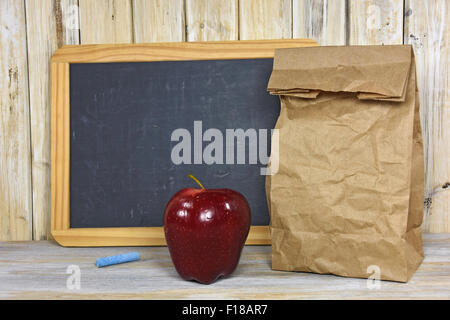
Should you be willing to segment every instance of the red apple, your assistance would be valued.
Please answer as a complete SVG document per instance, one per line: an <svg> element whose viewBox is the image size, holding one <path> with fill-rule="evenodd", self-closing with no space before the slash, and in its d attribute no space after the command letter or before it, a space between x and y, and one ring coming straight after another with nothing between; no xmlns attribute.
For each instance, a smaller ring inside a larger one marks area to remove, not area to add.
<svg viewBox="0 0 450 320"><path fill-rule="evenodd" d="M247 201L243 195L230 189L206 189L199 183L203 189L186 188L176 193L167 204L164 214L164 228L166 241L174 266L181 277L186 280L194 280L208 285L221 277L226 277L234 271L237 265L250 228L250 208Z"/></svg>

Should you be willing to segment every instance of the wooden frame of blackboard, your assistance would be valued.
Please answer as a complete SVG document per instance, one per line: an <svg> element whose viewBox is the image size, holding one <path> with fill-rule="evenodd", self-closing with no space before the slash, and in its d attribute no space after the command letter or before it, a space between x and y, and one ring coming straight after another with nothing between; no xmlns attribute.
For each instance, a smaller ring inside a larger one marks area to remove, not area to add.
<svg viewBox="0 0 450 320"><path fill-rule="evenodd" d="M70 97L69 64L76 63L136 62L194 60L241 59L273 58L275 49L297 47L316 46L317 43L309 39L289 39L287 40L225 41L221 42L193 42L171 43L95 45L65 46L57 50L51 59L51 233L55 240L63 246L151 246L166 245L163 227L86 228L70 228ZM269 226L252 226L245 244L254 245L270 244Z"/></svg>

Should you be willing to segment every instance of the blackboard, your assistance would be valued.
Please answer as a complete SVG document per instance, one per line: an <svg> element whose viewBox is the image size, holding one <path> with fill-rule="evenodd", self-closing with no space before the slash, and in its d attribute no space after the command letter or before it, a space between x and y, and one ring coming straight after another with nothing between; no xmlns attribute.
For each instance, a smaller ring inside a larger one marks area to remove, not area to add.
<svg viewBox="0 0 450 320"><path fill-rule="evenodd" d="M181 189L188 187L199 187L187 176L192 173L208 188L230 188L242 193L249 200L252 216L252 225L269 225L269 217L265 193L265 176L261 175L260 168L266 166L260 162L249 165L248 150L245 164L173 164L171 152L178 141L171 141L171 134L178 128L188 129L194 141L194 121L201 121L203 134L209 128L219 129L224 135L224 162L226 157L225 129L270 129L274 127L280 108L278 97L267 94L266 89L272 66L272 58L259 59L247 59L94 63L70 63L70 228L145 227L161 227L164 208L171 196ZM270 130L267 141L270 149ZM203 142L204 148L210 142ZM236 163L236 149L233 155Z"/></svg>
<svg viewBox="0 0 450 320"><path fill-rule="evenodd" d="M252 224L246 241L247 245L270 244L269 217L265 193L265 177L260 170L265 170L270 152L270 129L274 127L280 108L278 98L267 93L266 89L276 49L313 46L318 44L309 39L286 39L282 40L256 40L240 41L79 45L60 47L51 58L51 235L62 246L155 246L166 244L163 227L163 210L168 200L176 191L188 187L198 187L187 175L193 174L208 188L230 188L241 192L249 201L252 212ZM239 142L234 139L233 154L227 140L227 129L235 133L240 129L239 136L253 133L256 137ZM217 145L214 159L201 157L202 151L207 155L214 141L222 141L222 160ZM182 149L183 161L171 157L185 140L186 133L192 145ZM198 132L206 136L203 143L196 138ZM245 146L244 156L235 148Z"/></svg>

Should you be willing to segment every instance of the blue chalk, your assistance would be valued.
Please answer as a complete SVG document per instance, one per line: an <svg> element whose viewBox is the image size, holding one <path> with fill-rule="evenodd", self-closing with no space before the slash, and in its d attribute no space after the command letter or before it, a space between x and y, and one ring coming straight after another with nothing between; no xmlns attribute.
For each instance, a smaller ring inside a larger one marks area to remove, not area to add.
<svg viewBox="0 0 450 320"><path fill-rule="evenodd" d="M123 263L139 260L139 253L137 252L131 252L129 253L121 254L113 256L111 256L100 258L96 260L96 266L100 268L101 267Z"/></svg>

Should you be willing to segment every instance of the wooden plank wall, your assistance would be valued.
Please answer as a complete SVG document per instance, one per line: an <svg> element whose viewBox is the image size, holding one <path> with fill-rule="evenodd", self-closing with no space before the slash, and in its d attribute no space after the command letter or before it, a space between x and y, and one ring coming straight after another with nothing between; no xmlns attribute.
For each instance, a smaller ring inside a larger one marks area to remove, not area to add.
<svg viewBox="0 0 450 320"><path fill-rule="evenodd" d="M30 112L28 82L27 45L25 10L24 3L20 1L9 0L0 2L0 240L32 240L32 194L30 138Z"/></svg>
<svg viewBox="0 0 450 320"><path fill-rule="evenodd" d="M418 70L418 82L422 107L421 117L424 137L426 160L426 197L430 199L426 206L425 230L432 232L450 232L450 188L442 188L450 179L450 103L448 65L450 56L448 47L449 27L447 23L450 4L444 0L182 0L0 0L0 240L48 239L49 235L50 195L50 130L49 59L56 49L65 44L162 42L171 41L201 41L255 39L314 38L320 45L412 44L415 51Z"/></svg>

